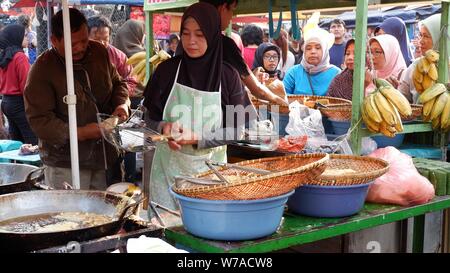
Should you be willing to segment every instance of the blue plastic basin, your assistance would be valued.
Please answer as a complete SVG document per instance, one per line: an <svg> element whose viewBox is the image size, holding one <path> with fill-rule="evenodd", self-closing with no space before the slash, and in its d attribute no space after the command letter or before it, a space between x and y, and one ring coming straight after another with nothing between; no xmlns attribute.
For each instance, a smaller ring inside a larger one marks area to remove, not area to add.
<svg viewBox="0 0 450 273"><path fill-rule="evenodd" d="M289 210L295 213L313 217L324 217L329 218L350 216L359 212L363 207L370 183L348 186L325 186L305 185L296 189L294 194L288 199L288 206Z"/></svg>
<svg viewBox="0 0 450 273"><path fill-rule="evenodd" d="M276 231L280 223L283 213L285 204L289 196L295 192L293 191L280 196L270 198L255 200L211 200L191 198L174 193L171 189L171 192L179 201L184 228L190 233L196 236L208 239L232 241L256 239L270 235Z"/></svg>
<svg viewBox="0 0 450 273"><path fill-rule="evenodd" d="M379 148L383 148L388 146L392 146L397 148L401 146L403 142L405 135L406 134L397 134L396 136L392 138L385 136L373 136L372 139L377 143L377 147Z"/></svg>
<svg viewBox="0 0 450 273"><path fill-rule="evenodd" d="M335 134L334 129L332 125L330 120L325 116L322 116L322 122L325 132L328 136L328 134L334 135Z"/></svg>
<svg viewBox="0 0 450 273"><path fill-rule="evenodd" d="M350 121L337 121L330 119L328 119L329 122L334 133L334 134L339 135L343 135L347 133L350 127Z"/></svg>
<svg viewBox="0 0 450 273"><path fill-rule="evenodd" d="M396 136L392 138L385 136L372 136L373 140L377 143L377 147L379 148L383 148L388 146L392 146L397 148L401 146L403 142L405 135L403 134L397 134ZM329 121L334 132L334 134L339 135L343 135L347 133L349 128L350 128L350 121L336 121L329 119Z"/></svg>

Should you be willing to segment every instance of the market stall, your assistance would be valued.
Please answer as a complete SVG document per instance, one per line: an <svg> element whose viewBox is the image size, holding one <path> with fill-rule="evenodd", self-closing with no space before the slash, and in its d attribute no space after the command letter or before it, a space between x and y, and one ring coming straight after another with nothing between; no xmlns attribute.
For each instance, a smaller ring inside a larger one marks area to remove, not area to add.
<svg viewBox="0 0 450 273"><path fill-rule="evenodd" d="M198 238L187 233L183 227L172 228L166 229L166 236L175 243L184 245L197 251L214 252L246 252L273 251L296 245L314 241L406 219L415 216L415 223L414 227L416 232L414 251L423 251L423 236L424 214L429 212L442 210L450 207L448 196L441 196L426 204L407 208L394 206L366 204L361 212L355 216L337 219L311 218L285 213L283 222L279 231L275 234L256 241L247 241L232 243L207 240ZM374 135L361 125L361 107L363 95L363 84L365 64L365 56L368 6L371 1L363 0L357 1L333 1L332 6L356 6L356 22L355 67L353 78L353 94L351 127L357 128L352 133L352 146L354 154L361 154L361 140L362 136ZM145 3L147 33L151 33L151 16L153 12L168 10L182 11L182 7L189 5L193 1L179 1L171 3L156 3L150 1ZM263 12L268 9L262 5L257 5L252 1L241 1L236 13ZM431 123L418 122L411 124L404 124L404 133L432 131ZM297 9L318 9L331 6L331 2L325 1L318 3L303 1L297 4ZM441 58L439 65L439 80L447 83L448 63L447 58ZM443 1L442 25L448 25L448 1ZM277 11L287 9L290 1L279 1L274 3L273 10ZM446 57L446 40L442 39L440 52ZM380 1L384 4L412 1ZM152 37L148 34L147 43L151 44ZM151 57L151 48L147 47L147 55Z"/></svg>

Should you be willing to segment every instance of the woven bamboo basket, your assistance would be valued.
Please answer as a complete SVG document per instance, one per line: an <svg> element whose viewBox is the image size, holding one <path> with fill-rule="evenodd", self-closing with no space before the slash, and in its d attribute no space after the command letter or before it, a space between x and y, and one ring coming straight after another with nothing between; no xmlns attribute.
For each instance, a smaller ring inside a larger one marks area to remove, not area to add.
<svg viewBox="0 0 450 273"><path fill-rule="evenodd" d="M239 179L225 183L203 186L205 185L194 186L187 188L177 188L174 183L172 187L173 191L182 195L194 198L213 200L249 200L269 198L281 195L293 190L301 185L306 181L313 180L325 170L326 164L329 158L329 154L296 154L286 156L266 158L241 162L233 165L257 168L272 171L270 174L262 175L235 169L218 168L219 172L226 177L239 177ZM211 170L194 176L197 178L212 179L218 179Z"/></svg>
<svg viewBox="0 0 450 273"><path fill-rule="evenodd" d="M351 101L344 99L326 96L322 96L302 95L289 95L288 98L289 104L295 101L299 101L302 105L306 101L310 100L327 99L329 100L329 104L327 106L338 104L350 104L351 106ZM274 104L270 104L268 107L269 111L273 112L277 112L281 114L289 114L289 107L287 106L282 106Z"/></svg>
<svg viewBox="0 0 450 273"><path fill-rule="evenodd" d="M337 121L347 121L351 120L352 114L352 105L350 104L334 104L326 107L322 107L318 109L321 111L322 115L327 117L330 119Z"/></svg>
<svg viewBox="0 0 450 273"><path fill-rule="evenodd" d="M332 154L326 165L326 171L315 179L306 182L305 184L323 186L345 186L369 183L387 172L389 168L389 164L384 160L366 156L342 155ZM355 172L347 172L347 170L351 170ZM340 174L339 171L343 171Z"/></svg>
<svg viewBox="0 0 450 273"><path fill-rule="evenodd" d="M401 115L402 121L411 121L415 120L421 116L422 114L422 112L423 106L418 104L411 104L412 111L412 115L411 115L407 117L402 115L402 117Z"/></svg>

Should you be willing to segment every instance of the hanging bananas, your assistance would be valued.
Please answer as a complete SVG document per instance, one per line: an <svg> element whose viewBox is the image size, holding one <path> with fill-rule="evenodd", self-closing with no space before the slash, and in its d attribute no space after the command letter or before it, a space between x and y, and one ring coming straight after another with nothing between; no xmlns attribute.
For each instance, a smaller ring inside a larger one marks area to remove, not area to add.
<svg viewBox="0 0 450 273"><path fill-rule="evenodd" d="M422 113L424 121L431 121L433 129L437 130L440 129L446 131L450 129L450 96L449 92L444 84L440 83L437 83L432 86L424 91L419 97L419 101L423 104L423 109Z"/></svg>
<svg viewBox="0 0 450 273"><path fill-rule="evenodd" d="M421 57L417 63L413 72L412 78L415 89L420 94L435 84L438 78L437 63L439 59L439 54L433 50L429 50L425 52L425 56Z"/></svg>
<svg viewBox="0 0 450 273"><path fill-rule="evenodd" d="M398 133L403 131L403 126L401 116L407 117L412 115L412 109L407 99L387 81L382 79L377 79L375 80L377 88L375 91L364 98L361 111L363 120L369 130L374 133L379 132L389 137L393 137ZM450 105L448 110L450 115Z"/></svg>
<svg viewBox="0 0 450 273"><path fill-rule="evenodd" d="M134 75L138 81L142 84L145 84L146 72L146 53L143 51L137 53L133 55L127 60L127 64L134 66L132 71L130 75ZM152 56L149 60L150 64L152 65L152 69L155 70L158 65L162 62L170 58L171 57L168 53L163 50L160 50L159 52Z"/></svg>

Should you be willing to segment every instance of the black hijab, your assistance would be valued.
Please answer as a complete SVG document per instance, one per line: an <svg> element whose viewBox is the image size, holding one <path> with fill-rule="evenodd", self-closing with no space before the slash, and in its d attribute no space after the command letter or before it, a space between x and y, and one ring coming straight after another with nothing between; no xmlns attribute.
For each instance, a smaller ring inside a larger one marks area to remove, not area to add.
<svg viewBox="0 0 450 273"><path fill-rule="evenodd" d="M281 52L279 47L271 43L263 43L258 46L258 47L255 53L255 56L252 68L252 70L256 69L258 67L262 67L269 76L273 77L274 75L278 75L280 71L279 70L269 71L264 67L264 62L263 57L266 52L271 50L276 51L276 52L278 56L278 61L277 66L280 61L281 53Z"/></svg>
<svg viewBox="0 0 450 273"><path fill-rule="evenodd" d="M219 89L222 72L223 52L220 16L216 8L212 5L200 2L192 5L186 10L182 18L180 37L183 31L183 27L185 20L189 17L193 17L200 27L207 42L207 49L204 55L198 58L190 58L184 51L181 38L178 48L180 48L181 64L180 70L178 78L178 83L203 91L218 91Z"/></svg>
<svg viewBox="0 0 450 273"><path fill-rule="evenodd" d="M17 52L23 52L22 43L24 38L25 32L25 28L22 26L17 24L13 24L7 26L0 31L0 67L4 69L9 63Z"/></svg>

